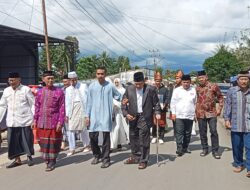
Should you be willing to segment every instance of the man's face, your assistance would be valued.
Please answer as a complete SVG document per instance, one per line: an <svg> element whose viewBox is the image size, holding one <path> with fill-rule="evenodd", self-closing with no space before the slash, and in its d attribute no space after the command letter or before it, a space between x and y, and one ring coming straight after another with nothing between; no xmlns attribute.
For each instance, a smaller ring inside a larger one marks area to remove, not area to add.
<svg viewBox="0 0 250 190"><path fill-rule="evenodd" d="M106 74L105 70L101 69L97 69L96 72L96 76L99 82L100 81L104 81L106 76Z"/></svg>
<svg viewBox="0 0 250 190"><path fill-rule="evenodd" d="M179 76L175 77L176 84L179 85L181 82L181 77L177 77Z"/></svg>
<svg viewBox="0 0 250 190"><path fill-rule="evenodd" d="M183 88L187 90L188 89L190 88L191 82L190 80L183 80L182 83Z"/></svg>
<svg viewBox="0 0 250 190"><path fill-rule="evenodd" d="M208 79L206 75L201 75L203 76L198 76L198 80L200 85L202 85L206 84L206 83Z"/></svg>
<svg viewBox="0 0 250 190"><path fill-rule="evenodd" d="M14 89L20 85L21 79L19 78L9 78L8 81L9 85Z"/></svg>
<svg viewBox="0 0 250 190"><path fill-rule="evenodd" d="M142 82L134 82L135 85L137 89L142 89L144 85L144 81L140 81Z"/></svg>
<svg viewBox="0 0 250 190"><path fill-rule="evenodd" d="M66 87L70 86L70 80L68 79L63 79L62 81L65 88L68 88Z"/></svg>
<svg viewBox="0 0 250 190"><path fill-rule="evenodd" d="M241 88L247 88L247 87L249 84L249 78L247 77L240 77L238 80L238 86Z"/></svg>
<svg viewBox="0 0 250 190"><path fill-rule="evenodd" d="M76 86L78 79L76 78L72 78L71 80L70 78L70 83L72 86Z"/></svg>
<svg viewBox="0 0 250 190"><path fill-rule="evenodd" d="M47 77L43 77L43 81L46 85L48 87L52 87L54 83L54 76L45 76Z"/></svg>
<svg viewBox="0 0 250 190"><path fill-rule="evenodd" d="M158 89L159 88L161 84L161 80L156 79L155 81L155 85Z"/></svg>

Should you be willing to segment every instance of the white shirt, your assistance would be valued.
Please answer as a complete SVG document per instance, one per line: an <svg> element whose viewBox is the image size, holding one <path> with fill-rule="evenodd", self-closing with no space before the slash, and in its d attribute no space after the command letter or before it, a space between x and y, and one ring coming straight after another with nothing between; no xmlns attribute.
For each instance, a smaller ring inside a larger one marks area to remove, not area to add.
<svg viewBox="0 0 250 190"><path fill-rule="evenodd" d="M138 89L136 88L137 102L137 111L138 113L142 113L143 111L142 107L143 93L143 89Z"/></svg>
<svg viewBox="0 0 250 190"><path fill-rule="evenodd" d="M186 90L181 86L175 89L174 89L171 101L170 108L172 112L172 114L176 114L176 118L183 119L188 119L193 120L195 115L195 109L197 96L196 98L196 92L195 88L191 87L188 89Z"/></svg>
<svg viewBox="0 0 250 190"><path fill-rule="evenodd" d="M9 87L5 88L2 96L0 102L0 122L1 122L5 114L5 113L7 109L7 114L6 123L8 127L22 127L29 126L31 125L33 121L34 109L34 105L35 99L29 87L20 84L15 90L11 87Z"/></svg>

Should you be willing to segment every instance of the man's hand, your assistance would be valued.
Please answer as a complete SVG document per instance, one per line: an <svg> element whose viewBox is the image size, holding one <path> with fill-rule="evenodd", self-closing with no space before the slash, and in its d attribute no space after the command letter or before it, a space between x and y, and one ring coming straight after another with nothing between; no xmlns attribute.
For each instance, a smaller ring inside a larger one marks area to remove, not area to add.
<svg viewBox="0 0 250 190"><path fill-rule="evenodd" d="M219 110L221 109L217 110L217 116L220 116L221 114L221 110Z"/></svg>
<svg viewBox="0 0 250 190"><path fill-rule="evenodd" d="M68 123L68 117L66 115L65 119L65 123Z"/></svg>
<svg viewBox="0 0 250 190"><path fill-rule="evenodd" d="M226 120L228 121L225 121L225 126L227 129L231 129L231 125L230 121Z"/></svg>
<svg viewBox="0 0 250 190"><path fill-rule="evenodd" d="M171 118L174 122L176 119L176 115L174 114L172 114Z"/></svg>
<svg viewBox="0 0 250 190"><path fill-rule="evenodd" d="M156 119L159 120L161 119L161 115L160 114L156 114Z"/></svg>
<svg viewBox="0 0 250 190"><path fill-rule="evenodd" d="M122 101L122 104L125 105L130 101L126 98L125 97Z"/></svg>
<svg viewBox="0 0 250 190"><path fill-rule="evenodd" d="M90 121L89 117L85 117L85 125L88 126L90 125Z"/></svg>
<svg viewBox="0 0 250 190"><path fill-rule="evenodd" d="M136 119L135 117L129 114L127 114L126 117L129 121L132 121Z"/></svg>
<svg viewBox="0 0 250 190"><path fill-rule="evenodd" d="M60 132L62 129L62 125L61 124L57 124L56 131L56 132Z"/></svg>
<svg viewBox="0 0 250 190"><path fill-rule="evenodd" d="M37 127L36 123L34 121L31 125L31 129L36 129Z"/></svg>

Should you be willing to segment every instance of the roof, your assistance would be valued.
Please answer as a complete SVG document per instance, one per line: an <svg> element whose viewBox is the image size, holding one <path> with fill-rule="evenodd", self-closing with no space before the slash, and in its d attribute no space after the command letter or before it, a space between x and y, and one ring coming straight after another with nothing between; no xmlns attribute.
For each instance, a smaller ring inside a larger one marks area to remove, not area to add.
<svg viewBox="0 0 250 190"><path fill-rule="evenodd" d="M7 42L23 42L28 43L45 43L45 39L44 35L38 34L23 30L10 27L2 25L0 25L0 43ZM65 40L52 37L49 37L49 43L59 43L72 44L74 43L66 40Z"/></svg>

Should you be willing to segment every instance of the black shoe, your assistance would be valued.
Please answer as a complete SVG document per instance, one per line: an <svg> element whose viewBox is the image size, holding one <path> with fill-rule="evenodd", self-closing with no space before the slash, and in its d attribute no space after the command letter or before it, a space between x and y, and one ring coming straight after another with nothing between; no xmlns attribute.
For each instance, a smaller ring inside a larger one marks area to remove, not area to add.
<svg viewBox="0 0 250 190"><path fill-rule="evenodd" d="M55 167L56 162L52 161L48 163L46 169L47 172L52 171L56 168Z"/></svg>
<svg viewBox="0 0 250 190"><path fill-rule="evenodd" d="M122 151L122 145L120 144L118 145L117 146L117 151Z"/></svg>
<svg viewBox="0 0 250 190"><path fill-rule="evenodd" d="M19 166L23 165L21 164L23 163L19 163L15 161L13 162L7 166L5 167L9 169L9 168L13 168Z"/></svg>
<svg viewBox="0 0 250 190"><path fill-rule="evenodd" d="M213 152L212 154L215 159L220 159L221 157L218 152Z"/></svg>
<svg viewBox="0 0 250 190"><path fill-rule="evenodd" d="M191 150L187 149L182 152L186 153L191 154Z"/></svg>
<svg viewBox="0 0 250 190"><path fill-rule="evenodd" d="M176 151L177 157L179 157L183 156L183 152Z"/></svg>
<svg viewBox="0 0 250 190"><path fill-rule="evenodd" d="M95 165L99 163L100 162L98 157L95 157L91 162L92 165Z"/></svg>
<svg viewBox="0 0 250 190"><path fill-rule="evenodd" d="M205 157L208 153L208 150L203 150L200 154L201 157Z"/></svg>
<svg viewBox="0 0 250 190"><path fill-rule="evenodd" d="M27 157L27 162L28 166L33 166L34 165L33 158L30 156Z"/></svg>
<svg viewBox="0 0 250 190"><path fill-rule="evenodd" d="M110 162L103 162L101 166L101 168L108 168L110 166Z"/></svg>

